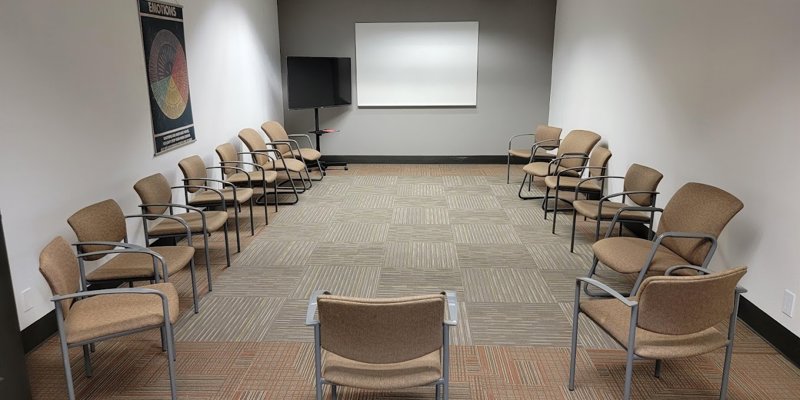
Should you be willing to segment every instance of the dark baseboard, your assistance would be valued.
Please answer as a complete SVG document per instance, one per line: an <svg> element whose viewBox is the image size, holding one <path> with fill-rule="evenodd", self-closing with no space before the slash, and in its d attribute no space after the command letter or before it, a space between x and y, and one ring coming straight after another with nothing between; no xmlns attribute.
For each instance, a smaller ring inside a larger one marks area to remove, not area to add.
<svg viewBox="0 0 800 400"><path fill-rule="evenodd" d="M345 162L355 164L505 164L508 158L504 155L481 155L459 156L390 156L386 155L382 156L348 155L325 155L322 160L330 162ZM513 158L511 164L527 164L525 159Z"/></svg>
<svg viewBox="0 0 800 400"><path fill-rule="evenodd" d="M796 365L800 368L800 338L794 334L744 297L742 296L740 302L738 313L738 317L744 322L748 324L751 328Z"/></svg>

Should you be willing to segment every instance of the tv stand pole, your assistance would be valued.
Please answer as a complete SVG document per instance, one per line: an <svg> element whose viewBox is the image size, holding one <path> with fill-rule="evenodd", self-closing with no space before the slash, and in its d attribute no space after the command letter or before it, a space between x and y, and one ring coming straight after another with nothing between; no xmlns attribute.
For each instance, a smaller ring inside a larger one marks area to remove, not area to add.
<svg viewBox="0 0 800 400"><path fill-rule="evenodd" d="M320 147L320 137L324 134L332 131L320 130L319 113L319 108L314 108L315 126L314 130L308 132L316 135L316 150L321 152ZM322 166L323 170L333 166L337 166L342 167L346 170L348 170L347 162L337 161L324 161L324 157L319 161Z"/></svg>

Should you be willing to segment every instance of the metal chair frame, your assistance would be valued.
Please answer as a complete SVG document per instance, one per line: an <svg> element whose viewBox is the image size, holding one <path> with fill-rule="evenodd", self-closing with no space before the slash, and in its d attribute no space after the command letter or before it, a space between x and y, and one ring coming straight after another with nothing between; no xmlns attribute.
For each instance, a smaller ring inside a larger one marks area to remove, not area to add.
<svg viewBox="0 0 800 400"><path fill-rule="evenodd" d="M561 139L550 139L536 142L535 141L531 147L531 155L529 158L529 163L533 162L537 159L536 154L536 151L540 148L547 150L557 149L560 144ZM509 140L508 146L507 159L507 184L511 183L510 182L510 164L511 156L510 152L512 149L512 143L515 138L527 136L534 136L535 138L536 133L526 133L512 136ZM543 160L549 160L550 158L545 158L539 157L538 159ZM544 144L550 142L555 142L555 144L546 145Z"/></svg>
<svg viewBox="0 0 800 400"><path fill-rule="evenodd" d="M276 211L277 209L277 204L286 205L296 204L299 200L299 193L302 193L306 191L304 180L303 183L303 189L299 190L295 184L295 179L291 178L290 172L287 167L284 159L278 150L273 148L271 149L243 152L237 153L240 155L250 155L253 160L253 164L259 166L263 170L267 170L258 164L257 159L259 155L269 157L270 152L276 154L276 158L273 161L273 165L276 165L278 160L283 165L283 169L273 169L277 172L285 171L287 177L288 177L287 181L291 187L285 187L278 183L278 179L276 178L275 188L276 192ZM290 193L294 195L294 201L290 202L279 202L277 199L279 189L291 189L291 192L281 191L282 194ZM263 201L267 202L266 194ZM299 172L298 174L302 180L302 176Z"/></svg>

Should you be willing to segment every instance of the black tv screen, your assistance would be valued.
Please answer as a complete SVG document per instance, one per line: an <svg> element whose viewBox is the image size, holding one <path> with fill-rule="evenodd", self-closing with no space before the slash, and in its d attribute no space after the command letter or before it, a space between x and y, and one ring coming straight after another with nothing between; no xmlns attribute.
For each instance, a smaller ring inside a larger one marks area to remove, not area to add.
<svg viewBox="0 0 800 400"><path fill-rule="evenodd" d="M351 105L351 58L323 57L287 57L287 81L289 109L302 109Z"/></svg>

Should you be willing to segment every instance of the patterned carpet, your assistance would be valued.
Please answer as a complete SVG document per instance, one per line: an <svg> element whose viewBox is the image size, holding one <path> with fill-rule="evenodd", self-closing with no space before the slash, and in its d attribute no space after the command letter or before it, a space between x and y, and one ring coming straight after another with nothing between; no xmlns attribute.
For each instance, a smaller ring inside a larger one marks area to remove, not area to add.
<svg viewBox="0 0 800 400"><path fill-rule="evenodd" d="M181 296L182 315L176 326L178 391L181 399L313 399L313 373L312 330L303 325L307 300L312 291L325 288L337 294L370 297L387 297L455 290L460 302L459 321L452 337L451 399L612 399L621 397L625 357L619 346L588 320L581 323L576 392L566 390L574 276L583 275L589 266L594 225L580 220L575 254L569 253L569 217L560 216L556 235L550 234L550 221L543 221L539 201L520 201L516 196L518 184L505 185L505 165L351 165L351 171L333 171L304 195L296 206L282 206L277 214L270 209L270 226L264 226L263 207L256 208L256 236L250 237L246 213L241 217L243 246L231 268L223 270L222 235L213 235L211 249L215 291L205 294L205 272L198 273L203 291L200 315L189 312L191 291L186 270L172 278ZM169 398L165 356L160 351L157 330L101 343L93 355L96 376L85 379L80 349L71 352L77 394L81 399L144 399ZM729 395L731 399L797 399L800 392L800 371L741 322L737 332ZM665 362L661 379L652 377L653 362L638 362L634 372L634 399L717 398L723 357L722 351L691 359ZM27 356L34 393L36 399L66 398L57 338L52 338ZM340 399L433 399L432 387L386 393L344 389ZM619 283L619 278L601 272L601 280ZM204 268L201 251L197 263Z"/></svg>

